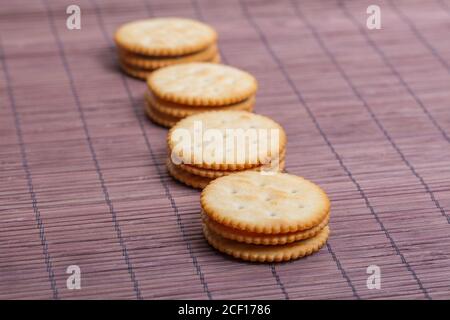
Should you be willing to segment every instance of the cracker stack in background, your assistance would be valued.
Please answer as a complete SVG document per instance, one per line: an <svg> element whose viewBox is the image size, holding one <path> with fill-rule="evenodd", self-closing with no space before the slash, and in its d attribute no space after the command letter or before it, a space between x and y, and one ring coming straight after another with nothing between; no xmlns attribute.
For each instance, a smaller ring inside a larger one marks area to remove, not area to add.
<svg viewBox="0 0 450 320"><path fill-rule="evenodd" d="M244 171L282 171L284 167L284 160L286 144L286 135L284 129L277 123L271 119L264 116L245 111L211 111L190 116L178 122L168 133L169 156L167 162L168 171L175 179L195 188L202 189L211 181L216 178ZM241 137L241 144L236 140Z"/></svg>
<svg viewBox="0 0 450 320"><path fill-rule="evenodd" d="M236 68L219 64L197 62L176 65L163 68L152 73L147 79L148 89L146 96L146 110L148 117L156 123L166 127L171 127L177 122L187 116L207 111L232 110L239 110L252 111L255 101L255 96L257 89L257 81L252 75Z"/></svg>
<svg viewBox="0 0 450 320"><path fill-rule="evenodd" d="M115 33L115 41L118 48L119 61L122 69L131 76L145 80L151 72L159 68L171 65L198 61L213 62L217 63L221 61L217 45L217 32L211 27L198 21L181 18L155 18L153 19L139 20L122 25Z"/></svg>
<svg viewBox="0 0 450 320"><path fill-rule="evenodd" d="M284 173L275 173L271 175L263 175L257 172L248 171L230 175L216 179L212 182L202 191L201 200L204 236L213 247L222 252L244 260L263 262L276 262L296 259L316 252L325 244L329 234L328 224L330 212L330 201L322 189L313 183L300 177Z"/></svg>

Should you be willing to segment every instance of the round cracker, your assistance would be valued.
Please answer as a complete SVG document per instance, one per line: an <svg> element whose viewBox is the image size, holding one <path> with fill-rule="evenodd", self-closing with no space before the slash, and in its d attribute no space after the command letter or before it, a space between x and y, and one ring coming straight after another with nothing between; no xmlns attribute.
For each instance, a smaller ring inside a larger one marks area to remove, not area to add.
<svg viewBox="0 0 450 320"><path fill-rule="evenodd" d="M217 53L210 61L206 61L208 62L217 64L221 63L221 57L219 53Z"/></svg>
<svg viewBox="0 0 450 320"><path fill-rule="evenodd" d="M270 159L278 158L285 147L287 139L284 129L280 125L270 118L245 111L211 111L190 116L185 118L180 121L169 131L168 138L168 145L173 157L179 158L181 163L201 168L219 170L242 170L262 165L270 162ZM203 132L214 132L221 135L223 143L222 150L217 149L221 147L218 142L216 149L207 141L199 141L197 142L193 139L199 134L195 132L198 128L201 124ZM235 149L239 146L236 138L238 134L244 134L243 138L245 143L244 150L234 150L233 148L226 148L234 142ZM184 147L181 143L179 134L190 138L191 152L183 152ZM278 140L270 141L272 134L278 132ZM216 159L216 151L223 155L220 159ZM258 134L263 131L267 133L265 137ZM227 134L228 129L234 130L232 134ZM194 143L199 143L199 146L194 148ZM240 155L240 158L232 156L234 155ZM268 148L261 148L264 144ZM242 151L241 155L237 152Z"/></svg>
<svg viewBox="0 0 450 320"><path fill-rule="evenodd" d="M173 164L170 160L171 159L167 159L166 164L166 166L170 175L177 180L187 185L197 189L202 189L206 187L211 180L207 178L198 176L192 174L182 170Z"/></svg>
<svg viewBox="0 0 450 320"><path fill-rule="evenodd" d="M231 174L236 173L236 170L220 170L204 169L189 165L181 164L177 166L185 171L195 175L213 179ZM273 165L278 165L278 171L283 171L285 167L285 151L283 151L280 156L279 162ZM270 169L268 168L262 168L262 166L252 167L246 170L252 170L259 171L262 169Z"/></svg>
<svg viewBox="0 0 450 320"><path fill-rule="evenodd" d="M156 109L162 113L174 116L180 117L185 117L202 112L214 111L237 110L252 111L255 103L255 96L252 96L246 99L241 102L229 105L221 106L210 107L198 106L191 106L185 105L164 101L156 97L151 93L147 92L145 96L147 101Z"/></svg>
<svg viewBox="0 0 450 320"><path fill-rule="evenodd" d="M135 78L143 80L147 80L148 76L155 70L151 69L138 68L131 66L130 66L124 61L119 58L119 64L122 70L129 75ZM220 63L221 59L219 54L217 54L208 62L213 63Z"/></svg>
<svg viewBox="0 0 450 320"><path fill-rule="evenodd" d="M250 244L263 245L280 245L297 241L307 239L313 237L321 231L329 223L329 215L328 213L324 220L314 227L306 230L282 234L261 234L244 231L224 226L210 219L203 213L203 223L211 230L217 234L225 238L236 241Z"/></svg>
<svg viewBox="0 0 450 320"><path fill-rule="evenodd" d="M187 105L198 106L221 106L236 103L244 100L255 94L257 89L257 84L256 80L253 76L246 72L233 67L218 64L201 62L190 63L170 66L156 71L148 78L147 83L151 91L157 96L163 100Z"/></svg>
<svg viewBox="0 0 450 320"><path fill-rule="evenodd" d="M114 38L117 46L125 50L140 54L154 56L176 56L189 54L203 50L217 41L217 34L215 30L209 26L201 22L189 19L181 18L169 18L158 18L139 20L124 24L116 32Z"/></svg>
<svg viewBox="0 0 450 320"><path fill-rule="evenodd" d="M151 69L153 70L171 65L192 62L198 62L209 61L215 57L218 51L216 45L214 44L203 50L192 54L180 56L170 57L153 57L136 54L122 49L119 49L118 53L120 58L127 64L134 67L138 68Z"/></svg>
<svg viewBox="0 0 450 320"><path fill-rule="evenodd" d="M329 234L329 227L327 226L322 229L318 234L311 238L282 245L272 246L249 244L235 241L224 238L214 232L204 225L203 226L204 235L209 244L219 251L227 254L239 259L255 262L277 262L293 260L309 255L319 250L327 241Z"/></svg>
<svg viewBox="0 0 450 320"><path fill-rule="evenodd" d="M149 75L150 75L152 71L150 70L143 69L139 68L134 68L128 65L119 59L119 64L122 70L129 75L135 78L143 80L146 80Z"/></svg>
<svg viewBox="0 0 450 320"><path fill-rule="evenodd" d="M223 225L236 229L257 233L276 234L300 231L312 228L320 223L330 211L330 202L324 191L317 185L301 177L285 173L262 174L254 171L247 171L214 179L201 193L201 203L203 211L213 220Z"/></svg>
<svg viewBox="0 0 450 320"><path fill-rule="evenodd" d="M156 110L151 107L148 103L146 103L145 110L146 113L149 118L155 123L164 127L170 128L174 126L179 120L179 118L177 118L165 115L160 113Z"/></svg>

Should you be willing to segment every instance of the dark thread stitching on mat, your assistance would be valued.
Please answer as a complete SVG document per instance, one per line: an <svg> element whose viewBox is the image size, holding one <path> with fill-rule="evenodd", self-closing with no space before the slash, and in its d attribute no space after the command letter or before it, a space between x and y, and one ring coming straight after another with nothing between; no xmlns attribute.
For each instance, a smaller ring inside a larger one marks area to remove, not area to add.
<svg viewBox="0 0 450 320"><path fill-rule="evenodd" d="M27 184L31 198L33 210L35 215L35 219L38 228L41 245L43 250L44 258L52 292L55 300L59 299L58 291L55 279L52 263L52 259L48 249L48 243L45 234L45 229L37 202L37 198L34 190L32 177L28 162L19 116L12 87L11 86L11 78L4 53L2 44L0 39L0 54L1 64L4 71L6 84L6 89L11 104L11 108L14 116L14 121L16 129L16 134L18 139L21 156L22 167L26 174Z"/></svg>
<svg viewBox="0 0 450 320"><path fill-rule="evenodd" d="M199 4L197 0L190 0L192 6L193 6L195 14L198 20L205 21L205 18L200 5ZM228 61L226 57L223 53L220 47L221 46L217 46L218 49L222 59L225 64L228 64Z"/></svg>
<svg viewBox="0 0 450 320"><path fill-rule="evenodd" d="M51 31L56 41L60 57L65 71L69 81L70 86L80 117L89 148L101 186L104 195L105 201L109 209L117 236L122 250L122 254L125 260L131 279L137 299L142 299L142 296L139 287L129 256L122 234L118 220L104 180L97 157L96 153L93 146L92 141L86 120L76 88L74 80L65 53L63 44L59 36L52 12L47 0L42 0L46 9L46 12L50 26Z"/></svg>
<svg viewBox="0 0 450 320"><path fill-rule="evenodd" d="M289 300L290 299L288 294L283 283L282 282L275 268L275 265L272 263L271 262L270 266L272 273L272 274L276 281L278 286L279 286L285 298L285 300Z"/></svg>
<svg viewBox="0 0 450 320"><path fill-rule="evenodd" d="M163 173L158 165L156 165L158 173L165 190L167 196L176 215L177 219L177 223L182 233L183 238L186 243L189 252L193 262L193 264L199 277L205 293L207 294L208 299L212 300L212 295L207 284L206 278L205 278L197 259L195 255L190 242L187 237L184 226L181 220L181 217L179 213L179 210L171 193L169 187L164 179L162 179ZM133 98L127 84L127 89L130 94L130 98L136 111L136 115L138 118L147 143L151 152L152 158L154 163L157 164L157 163L156 158L152 150L143 126L142 119L139 115L137 108L136 103L133 103ZM147 0L144 0L148 14L153 17L153 14L150 5ZM122 77L125 81L125 78L122 74Z"/></svg>
<svg viewBox="0 0 450 320"><path fill-rule="evenodd" d="M198 261L194 253L190 242L187 237L185 229L182 223L180 214L178 208L167 184L163 177L164 175L159 165L150 142L144 128L142 117L140 116L139 109L135 101L128 84L126 78L123 74L120 74L121 79L137 119L146 145L159 176L160 181L163 186L166 195L175 214L178 226L181 232L183 240L186 244L189 254L191 258L197 274L199 277L204 291L207 295L208 299L212 300L212 295L209 289L205 278ZM110 44L113 51L115 50L104 24L103 18L99 8L95 0L91 0L91 2L94 7L95 13L99 23L105 41ZM150 16L151 14L150 5L144 0L144 4Z"/></svg>
<svg viewBox="0 0 450 320"><path fill-rule="evenodd" d="M364 37L369 44L379 55L382 59L385 64L389 67L391 71L398 79L408 92L413 98L424 113L432 123L434 127L438 130L446 141L450 142L450 138L442 127L438 123L437 121L429 111L421 100L403 78L382 50L371 39L367 34L364 28L362 28L352 15L348 11L344 3L339 0L338 4L341 9L348 18L358 29L358 30Z"/></svg>
<svg viewBox="0 0 450 320"><path fill-rule="evenodd" d="M389 0L389 3L394 10L397 14L409 27L415 36L431 53L444 67L450 73L450 66L448 63L431 44L422 34L416 27L412 21L401 11L393 1ZM428 110L419 98L417 98L421 102L417 102L423 110L435 128L439 130L445 139L450 143L450 138L446 131L439 124L432 114ZM395 67L389 61L389 64L385 62L391 70ZM383 52L381 53L383 60L389 60ZM401 77L400 73L395 70L394 73L398 74L398 77ZM450 217L447 217L448 222L450 223ZM373 42L374 47L378 46ZM404 81L406 85L406 81L401 80L403 84ZM412 92L412 88L407 90ZM412 94L415 100L416 99L415 95ZM383 50L379 49L380 53Z"/></svg>
<svg viewBox="0 0 450 320"><path fill-rule="evenodd" d="M202 20L203 21L205 20L204 16L197 0L190 0L192 5L194 8L195 13L198 19Z"/></svg>
<svg viewBox="0 0 450 320"><path fill-rule="evenodd" d="M449 16L450 14L450 5L445 2L445 0L436 0L436 1L443 11L447 13Z"/></svg>
<svg viewBox="0 0 450 320"><path fill-rule="evenodd" d="M424 183L423 179L418 175L412 165L407 160L401 151L391 138L390 136L378 119L366 101L361 95L340 65L324 43L314 27L300 10L295 0L291 0L297 17L304 22L321 48L326 54L347 84L352 90L355 96L361 101L373 120L393 147L401 157L403 161L411 170L414 175L419 178L420 181ZM422 283L415 272L410 265L387 230L379 217L368 201L367 197L364 198L367 199L366 203L370 206L371 211L383 231L403 263L416 281L419 287L427 299L431 299L427 291L423 286Z"/></svg>
<svg viewBox="0 0 450 320"><path fill-rule="evenodd" d="M315 126L341 166L355 185L360 193L366 201L366 206L368 202L367 198L359 185L353 177L351 173L343 163L341 158L334 148L322 129L314 115L298 89L287 72L284 65L272 49L264 34L257 23L253 19L245 3L245 1L239 0L244 15L258 34L265 47L272 58L278 66L284 77L302 105L304 107ZM331 246L327 247L332 255L334 261L339 263L337 266L348 285L351 289L356 299L361 299L357 293L355 288L340 263L337 257L332 250Z"/></svg>
<svg viewBox="0 0 450 320"><path fill-rule="evenodd" d="M327 248L331 255L338 269L341 273L344 278L349 285L351 289L354 296L359 300L360 298L357 292L356 293L356 289L353 285L350 279L342 266L339 259L337 257L331 246L331 245L327 240L326 244Z"/></svg>
<svg viewBox="0 0 450 320"><path fill-rule="evenodd" d="M257 24L250 15L246 6L242 0L239 0L240 3L245 16L250 23L257 32L264 45L286 80L289 85L308 114L314 125L340 165L343 168L347 175L356 187L358 191L363 198L367 206L376 219L378 218L366 195L359 184L355 179L350 171L344 163L325 133L303 97L303 96L292 80L283 63L278 57L271 47L264 34ZM344 269L340 267L340 262L338 267L341 271L343 277L346 281L348 285L352 290L354 292L355 298L360 299L355 288L347 275L343 273ZM334 255L335 261L338 261L336 255ZM331 251L331 246L327 248Z"/></svg>
<svg viewBox="0 0 450 320"><path fill-rule="evenodd" d="M271 263L270 266L272 274L275 280L286 300L289 300L289 296L281 279L276 270L276 268L275 264ZM197 0L191 0L191 2L194 8L196 15L200 20L204 21L205 19ZM219 51L223 60L224 63L228 64L228 60L219 47Z"/></svg>
<svg viewBox="0 0 450 320"><path fill-rule="evenodd" d="M449 73L450 73L450 65L438 52L425 38L426 37L422 36L418 31L417 34L420 34L424 41L429 44L429 48L433 53L438 60L444 65ZM441 8L446 14L450 16L450 5L448 4L443 0L436 0L436 1ZM446 133L446 137L449 142L450 142L450 138Z"/></svg>
<svg viewBox="0 0 450 320"><path fill-rule="evenodd" d="M314 35L320 45L330 58L330 59L341 74L344 79L351 88L354 93L363 104L367 110L371 117L387 139L400 156L402 160L421 184L430 197L432 201L443 217L446 218L447 222L450 223L450 216L446 214L444 209L439 202L435 197L433 192L420 174L416 170L412 164L408 161L403 153L390 136L386 129L384 127L374 113L372 109L367 102L358 91L351 81L342 69L339 64L329 51L321 42L318 35ZM349 19L352 19L351 15L344 4L340 3L341 8Z"/></svg>
<svg viewBox="0 0 450 320"><path fill-rule="evenodd" d="M443 58L428 40L422 34L417 28L414 23L395 3L395 1L389 0L388 3L393 8L396 13L408 26L411 30L415 36L432 54L449 72L450 70L450 66L447 61ZM450 139L446 133L444 133L447 140L450 141Z"/></svg>
<svg viewBox="0 0 450 320"><path fill-rule="evenodd" d="M191 3L194 8L195 13L198 19L204 21L205 21L205 19L200 6L197 0L191 0ZM228 64L228 60L224 54L223 53L220 46L218 46L218 48L220 55L221 58L225 64Z"/></svg>

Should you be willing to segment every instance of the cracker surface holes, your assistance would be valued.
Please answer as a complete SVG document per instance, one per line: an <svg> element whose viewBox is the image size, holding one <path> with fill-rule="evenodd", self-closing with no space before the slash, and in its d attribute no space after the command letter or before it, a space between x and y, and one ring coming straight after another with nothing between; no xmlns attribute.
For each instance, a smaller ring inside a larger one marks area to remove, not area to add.
<svg viewBox="0 0 450 320"><path fill-rule="evenodd" d="M155 95L164 100L193 106L222 106L239 102L244 100L254 95L257 89L257 81L253 76L246 72L233 67L213 63L197 62L170 66L156 71L149 77L147 83L150 89Z"/></svg>
<svg viewBox="0 0 450 320"><path fill-rule="evenodd" d="M188 54L203 50L217 41L217 34L215 30L209 26L201 22L189 19L181 18L172 18L157 18L133 21L122 25L115 33L115 41L118 47L124 50L139 54L154 56L176 56Z"/></svg>
<svg viewBox="0 0 450 320"><path fill-rule="evenodd" d="M300 177L284 173L276 173L265 175L255 171L246 171L218 178L210 183L203 191L201 197L202 209L209 218L218 223L245 231L269 234L275 234L299 231L311 228L319 224L330 212L330 202L324 191L314 183ZM239 193L233 193L232 190L239 190ZM292 190L299 191L292 194ZM240 207L245 204L245 208Z"/></svg>

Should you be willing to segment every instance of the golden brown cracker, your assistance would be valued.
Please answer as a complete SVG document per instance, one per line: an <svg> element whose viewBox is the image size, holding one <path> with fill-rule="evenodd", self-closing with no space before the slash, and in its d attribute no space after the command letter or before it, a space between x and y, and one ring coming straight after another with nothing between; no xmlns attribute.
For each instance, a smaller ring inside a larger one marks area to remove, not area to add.
<svg viewBox="0 0 450 320"><path fill-rule="evenodd" d="M171 65L192 62L196 62L211 61L217 54L217 46L214 44L201 51L192 54L172 57L155 57L136 54L119 48L119 55L122 60L123 61L130 66L137 68L149 69L153 70Z"/></svg>
<svg viewBox="0 0 450 320"><path fill-rule="evenodd" d="M253 76L246 72L233 67L219 64L202 62L196 62L170 66L157 70L148 78L147 83L151 92L163 100L187 105L198 106L221 106L236 103L244 100L255 94L257 89L257 84L256 80Z"/></svg>
<svg viewBox="0 0 450 320"><path fill-rule="evenodd" d="M168 102L156 97L152 93L148 92L146 94L146 99L154 108L162 113L178 117L186 117L195 114L203 112L213 111L237 110L252 111L255 103L255 97L253 96L249 97L249 98L235 104L223 106L208 107L204 106L192 106L184 105L176 103Z"/></svg>
<svg viewBox="0 0 450 320"><path fill-rule="evenodd" d="M169 173L172 177L181 182L187 185L197 189L202 189L212 180L207 178L194 175L180 169L169 160L171 159L167 159L166 164Z"/></svg>
<svg viewBox="0 0 450 320"><path fill-rule="evenodd" d="M145 107L145 111L148 117L154 122L159 125L169 128L173 127L179 120L179 118L174 117L163 114L153 108L150 104L146 103Z"/></svg>
<svg viewBox="0 0 450 320"><path fill-rule="evenodd" d="M216 170L199 168L191 165L179 164L179 167L183 170L195 175L209 178L213 179L227 175L235 173L240 172L239 170ZM285 169L284 150L280 156L279 162L275 164L279 167L277 170L282 172ZM258 166L247 169L248 170L260 171L262 168L262 166Z"/></svg>
<svg viewBox="0 0 450 320"><path fill-rule="evenodd" d="M277 262L293 260L309 255L319 250L327 241L329 234L329 226L325 227L313 237L307 239L294 242L288 244L272 246L273 245L258 245L239 242L224 238L214 232L204 225L203 226L204 235L207 240L215 249L239 259L255 262Z"/></svg>
<svg viewBox="0 0 450 320"><path fill-rule="evenodd" d="M214 179L201 193L201 203L203 211L213 220L220 224L236 229L257 233L275 234L301 231L312 228L320 223L330 211L330 202L324 191L317 185L301 177L285 173L273 173L269 175L253 171L247 171Z"/></svg>
<svg viewBox="0 0 450 320"><path fill-rule="evenodd" d="M122 25L115 33L114 39L119 48L139 54L154 56L177 56L189 54L203 50L215 43L217 39L217 34L215 30L209 26L201 22L189 19L181 18L169 18L157 18L133 21Z"/></svg>
<svg viewBox="0 0 450 320"><path fill-rule="evenodd" d="M209 62L218 64L221 63L221 59L222 60L220 55L218 52Z"/></svg>
<svg viewBox="0 0 450 320"><path fill-rule="evenodd" d="M329 223L329 213L325 218L325 219L316 226L306 230L281 234L261 234L234 229L220 224L210 219L203 213L202 215L204 224L211 230L222 237L239 242L244 242L249 244L266 245L279 245L310 238L313 237L321 231Z"/></svg>
<svg viewBox="0 0 450 320"><path fill-rule="evenodd" d="M181 163L205 169L224 170L243 170L269 163L271 159L279 158L280 154L285 148L287 140L284 130L279 124L267 117L244 111L212 111L190 116L181 120L168 133L168 144L173 158L179 158ZM214 133L209 140L207 138L194 140L197 135L196 131L200 130L200 125L203 132Z"/></svg>
<svg viewBox="0 0 450 320"><path fill-rule="evenodd" d="M128 65L124 62L119 59L119 64L122 70L129 75L135 78L142 80L146 80L149 75L150 75L152 71L150 70L142 69L138 68L134 68Z"/></svg>

